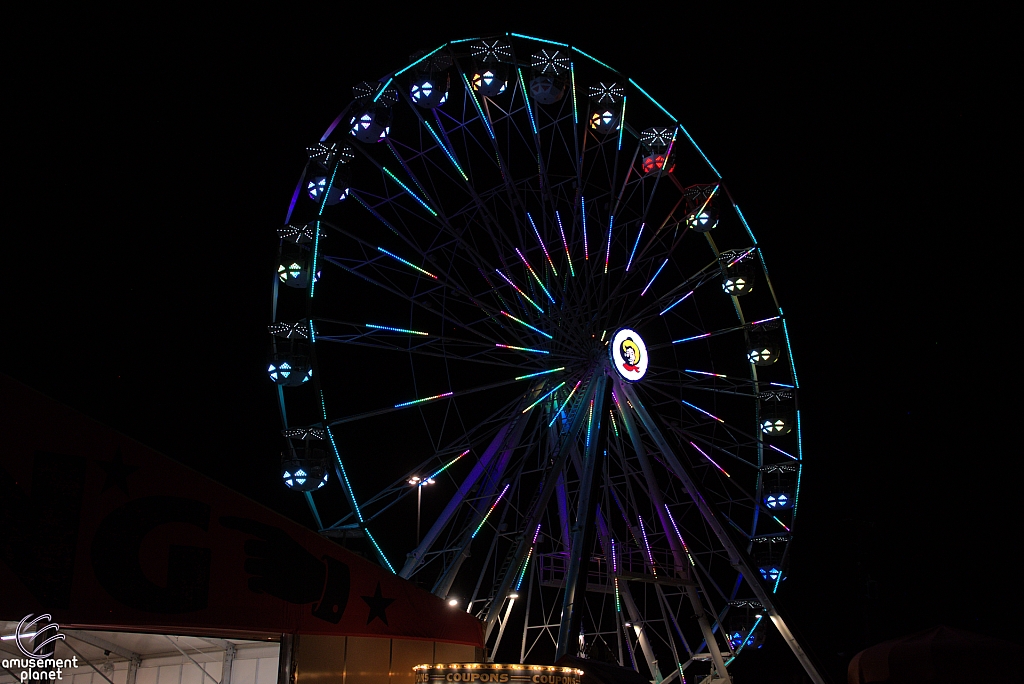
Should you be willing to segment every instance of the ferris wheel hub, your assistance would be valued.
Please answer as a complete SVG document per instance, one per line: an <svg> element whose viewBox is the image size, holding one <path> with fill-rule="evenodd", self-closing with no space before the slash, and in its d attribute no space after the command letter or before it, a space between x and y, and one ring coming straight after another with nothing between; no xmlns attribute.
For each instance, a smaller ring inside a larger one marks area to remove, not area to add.
<svg viewBox="0 0 1024 684"><path fill-rule="evenodd" d="M638 332L628 328L619 328L612 336L609 346L609 353L612 365L620 376L628 382L636 382L643 378L648 368L649 358L645 342Z"/></svg>

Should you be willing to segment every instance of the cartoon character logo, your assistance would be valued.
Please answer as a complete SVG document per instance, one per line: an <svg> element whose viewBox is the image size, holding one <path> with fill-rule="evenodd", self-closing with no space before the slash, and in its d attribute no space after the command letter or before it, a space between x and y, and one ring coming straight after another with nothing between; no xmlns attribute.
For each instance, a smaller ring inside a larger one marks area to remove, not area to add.
<svg viewBox="0 0 1024 684"><path fill-rule="evenodd" d="M628 371L640 373L639 367L641 354L640 348L631 337L627 337L620 343L620 354L624 360L623 364L623 368Z"/></svg>

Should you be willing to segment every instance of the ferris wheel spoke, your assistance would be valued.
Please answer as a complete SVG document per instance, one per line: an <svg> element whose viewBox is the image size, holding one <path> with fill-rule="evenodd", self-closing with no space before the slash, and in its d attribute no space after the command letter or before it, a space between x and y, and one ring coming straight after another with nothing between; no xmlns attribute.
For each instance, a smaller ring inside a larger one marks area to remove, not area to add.
<svg viewBox="0 0 1024 684"><path fill-rule="evenodd" d="M361 505L366 520L371 521L383 513L385 509L377 510L373 506L383 501L388 508L413 490L409 486L410 479L415 476L422 481L429 481L439 476L470 453L474 442L493 429L497 429L512 419L512 413L523 401L517 398L464 432L444 448L440 449L389 486L368 499ZM353 516L351 512L328 529L340 527ZM450 458L454 453L456 457Z"/></svg>
<svg viewBox="0 0 1024 684"><path fill-rule="evenodd" d="M518 380L513 379L506 381L488 384L469 389L456 391L450 391L431 396L401 402L390 408L384 408L358 414L328 420L326 424L332 427L343 424L358 421L391 413L424 403L436 401L441 399L456 398L479 392L515 384Z"/></svg>
<svg viewBox="0 0 1024 684"><path fill-rule="evenodd" d="M318 336L317 341L337 343L428 358L446 358L459 361L508 368L520 371L524 370L522 361L514 362L490 352L497 351L490 348L480 349L478 344L472 343L471 352L460 353L451 341L441 338L432 342L414 347L407 347L347 339L343 337ZM544 371L537 371L537 373L554 372L565 369L564 365L557 368Z"/></svg>
<svg viewBox="0 0 1024 684"><path fill-rule="evenodd" d="M387 284L364 273L332 257L325 257L330 263L370 284L378 287L401 299L409 302L428 314L440 317L443 321L459 328L465 329L483 338L480 343L497 344L496 339L490 338L478 330L468 326L462 321L442 313L427 305L423 297L412 296L392 285ZM498 312L494 311L492 315Z"/></svg>
<svg viewBox="0 0 1024 684"><path fill-rule="evenodd" d="M474 487L480 486L478 501L489 499L500 483L513 453L518 445L528 420L523 418L524 412L514 410L511 417L498 431L456 493L415 550L409 554L408 559L399 575L408 579L422 563L442 532L467 500L469 494ZM434 592L440 596L446 595L468 551L469 544L483 523L483 512L478 506L474 515L475 529L468 525L457 543L457 552L435 583ZM520 406L532 397L528 395L521 400ZM492 508L498 504L496 499L493 505L487 502Z"/></svg>
<svg viewBox="0 0 1024 684"><path fill-rule="evenodd" d="M589 379L580 403L571 417L570 426L560 435L557 450L547 465L547 473L556 473L562 471L569 453L567 445L575 439L585 422L586 412L580 409L592 400L599 385L603 384L603 374ZM545 476L543 487L537 495L530 511L527 516L523 529L531 530L540 522L558 482L558 477ZM493 593L494 599L491 603L484 618L485 641L488 639L514 578L513 573L506 573L499 581L498 585ZM514 550L510 550L508 567L516 568L521 566L531 545L524 536L514 546Z"/></svg>
<svg viewBox="0 0 1024 684"><path fill-rule="evenodd" d="M484 261L475 248L464 241L464 232L455 228L447 217L434 211L428 207L442 231L460 243L468 255L475 257L480 264ZM353 190L352 193L360 203L372 213L394 233L408 242L408 238L381 215L377 209L362 198L359 193ZM402 187L406 195L412 198L425 207L427 205L385 167L367 154L368 158L375 163L384 175L388 176ZM382 203L378 206L387 206L396 211L402 209L390 196L381 197ZM416 216L418 220L426 220L420 215L413 212L412 216ZM404 168L406 165L402 158L398 157ZM420 248L416 248L419 253L424 251ZM406 233L410 232L406 228Z"/></svg>
<svg viewBox="0 0 1024 684"><path fill-rule="evenodd" d="M474 190L471 194L471 205L477 208L480 212L485 226L489 228L487 232L494 240L500 233L492 229L496 222L492 213L481 200ZM440 217L446 227L449 234L457 239L461 239L464 232L457 229L452 223L454 216L443 212ZM390 148L413 179L415 176L404 159L398 152L394 144L390 144ZM433 135L433 130L417 112L420 119ZM455 216L460 215L462 212L461 208ZM417 179L417 184L423 187Z"/></svg>
<svg viewBox="0 0 1024 684"><path fill-rule="evenodd" d="M773 600L760 583L751 563L745 554L735 544L707 506L705 499L701 496L697 487L670 448L630 387L624 387L624 393L631 399L640 417L651 436L659 443L659 447L672 469L684 483L693 500L697 503L705 520L714 531L715 535L728 552L729 560L734 567L738 567L744 579L756 598L770 615L784 638L801 661L806 660L806 656L789 631L775 607ZM808 671L814 671L813 666L807 665Z"/></svg>

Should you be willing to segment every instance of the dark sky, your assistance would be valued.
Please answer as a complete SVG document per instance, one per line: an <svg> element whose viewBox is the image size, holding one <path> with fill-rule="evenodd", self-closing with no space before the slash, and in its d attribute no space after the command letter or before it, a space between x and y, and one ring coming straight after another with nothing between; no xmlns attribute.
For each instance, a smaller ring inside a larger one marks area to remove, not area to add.
<svg viewBox="0 0 1024 684"><path fill-rule="evenodd" d="M942 623L1019 641L1016 611L1024 602L1008 561L1018 543L1010 397L1016 393L1005 338L1017 307L992 303L1007 286L993 283L1019 260L998 255L1011 243L991 224L999 203L989 180L1001 147L986 80L1000 69L984 20L935 15L878 18L859 12L743 15L723 9L593 10L583 6L552 16L510 8L449 12L432 5L411 16L390 5L353 11L350 4L300 13L253 10L232 16L165 14L35 16L11 33L5 78L7 201L4 320L5 372L309 525L312 521L300 497L278 487L279 419L262 367L267 353L275 237L310 145L350 99L350 86L402 66L411 52L455 38L511 30L574 43L636 79L680 118L720 171L757 233L789 324L801 384L806 465L801 520L784 606L818 658L840 671L852 654L871 643ZM789 673L796 663L777 637L760 657L763 666Z"/></svg>

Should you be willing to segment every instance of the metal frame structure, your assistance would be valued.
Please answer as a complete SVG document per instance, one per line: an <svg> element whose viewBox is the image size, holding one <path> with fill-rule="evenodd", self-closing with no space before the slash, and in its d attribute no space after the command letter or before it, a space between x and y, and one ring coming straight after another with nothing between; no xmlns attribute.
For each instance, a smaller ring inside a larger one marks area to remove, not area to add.
<svg viewBox="0 0 1024 684"><path fill-rule="evenodd" d="M274 289L274 359L298 339L311 361L311 382L277 389L285 433L293 450L311 436L322 438L337 481L307 500L324 535L365 537L382 564L483 619L491 660L547 662L568 653L612 660L665 683L688 676L726 682L728 666L770 619L816 682L821 680L774 607L795 526L802 464L796 375L786 326L757 241L719 174L678 120L633 81L574 46L515 34L451 41L374 82L364 82L315 147L293 196L281 237L281 265ZM430 495L449 501L400 564L395 526L407 525L413 482L436 481ZM650 358L645 377L629 383L610 361L608 342L622 326L642 334ZM758 606L756 623L735 626L738 605ZM350 479L353 463L369 453L378 465ZM289 265L305 270L304 287L287 287ZM413 97L435 91L431 108ZM348 510L336 506L339 484Z"/></svg>

